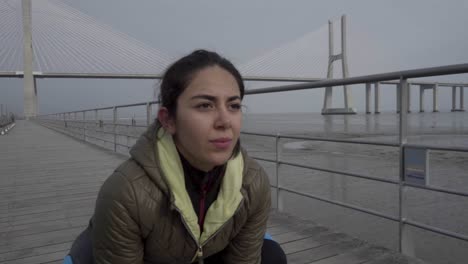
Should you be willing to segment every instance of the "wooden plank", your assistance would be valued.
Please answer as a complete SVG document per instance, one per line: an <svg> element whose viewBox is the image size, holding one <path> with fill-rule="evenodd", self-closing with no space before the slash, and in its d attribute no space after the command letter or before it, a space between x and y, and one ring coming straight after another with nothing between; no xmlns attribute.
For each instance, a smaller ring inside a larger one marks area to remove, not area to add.
<svg viewBox="0 0 468 264"><path fill-rule="evenodd" d="M83 212L76 216L71 216L60 218L53 219L48 221L42 221L29 223L21 225L12 225L8 227L5 232L0 233L0 239L5 239L11 237L18 237L24 235L39 233L42 233L59 229L70 227L82 226L88 223L92 215L92 209L91 212Z"/></svg>
<svg viewBox="0 0 468 264"><path fill-rule="evenodd" d="M290 242L306 238L313 236L317 236L318 234L323 233L329 231L326 228L318 226L313 226L315 227L309 227L305 229L301 230L293 231L274 236L274 240L281 244Z"/></svg>
<svg viewBox="0 0 468 264"><path fill-rule="evenodd" d="M375 259L364 262L361 264L422 264L426 263L421 260L403 256L394 252L390 253L387 253Z"/></svg>
<svg viewBox="0 0 468 264"><path fill-rule="evenodd" d="M314 264L339 264L343 263L352 264L359 264L363 262L371 260L384 254L387 250L381 247L369 246L365 246L354 250L351 250L337 255L314 262Z"/></svg>
<svg viewBox="0 0 468 264"><path fill-rule="evenodd" d="M17 259L38 256L36 255L41 255L49 253L60 252L68 251L70 249L71 245L71 241L67 242L57 244L53 244L45 246L30 248L2 253L0 255L0 263L3 263L3 261L11 261Z"/></svg>
<svg viewBox="0 0 468 264"><path fill-rule="evenodd" d="M68 250L62 250L60 251L54 252L28 257L20 258L13 260L7 261L1 264L34 264L52 262L60 262L68 252Z"/></svg>
<svg viewBox="0 0 468 264"><path fill-rule="evenodd" d="M295 253L287 255L288 263L293 264L314 263L312 262L331 257L341 253L342 252L360 247L364 244L362 241L355 239L345 240L336 242L313 248Z"/></svg>
<svg viewBox="0 0 468 264"><path fill-rule="evenodd" d="M68 229L57 230L46 233L35 234L23 236L15 238L11 238L6 240L4 245L0 244L0 253L3 253L29 248L39 247L47 245L54 244L62 243L72 241L76 238L78 234L82 232L87 226L80 226L82 227L66 228Z"/></svg>
<svg viewBox="0 0 468 264"><path fill-rule="evenodd" d="M60 263L77 235L85 229L93 212L97 193L102 183L126 157L85 144L30 122L19 122L17 126L8 136L8 140L0 139L0 145L5 152L0 152L0 263ZM356 263L378 264L399 263L421 264L423 262L409 262L407 258L390 251L370 245L341 233L336 233L312 222L272 210L268 222L268 231L287 254L289 263L317 263L324 264L345 263L349 264Z"/></svg>
<svg viewBox="0 0 468 264"><path fill-rule="evenodd" d="M350 238L346 235L341 233L336 233L324 232L322 234L305 238L298 240L281 244L282 248L286 254L290 254L298 252L317 247L321 246L335 242L344 240Z"/></svg>

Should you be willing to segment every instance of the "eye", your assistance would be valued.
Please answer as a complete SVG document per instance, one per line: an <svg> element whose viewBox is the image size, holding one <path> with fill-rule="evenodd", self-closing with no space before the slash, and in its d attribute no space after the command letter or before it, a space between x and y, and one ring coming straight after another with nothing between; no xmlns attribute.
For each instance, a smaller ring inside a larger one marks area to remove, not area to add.
<svg viewBox="0 0 468 264"><path fill-rule="evenodd" d="M241 106L242 108L241 104L237 103L233 103L235 104L232 104L229 106L232 111L237 111L241 110Z"/></svg>
<svg viewBox="0 0 468 264"><path fill-rule="evenodd" d="M205 102L203 103L201 103L196 106L198 109L209 109L213 107L211 103Z"/></svg>

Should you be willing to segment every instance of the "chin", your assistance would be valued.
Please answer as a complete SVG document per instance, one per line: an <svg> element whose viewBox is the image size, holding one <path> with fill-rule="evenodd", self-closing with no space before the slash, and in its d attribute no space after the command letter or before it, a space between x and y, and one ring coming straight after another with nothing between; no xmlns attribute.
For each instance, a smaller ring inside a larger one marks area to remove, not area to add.
<svg viewBox="0 0 468 264"><path fill-rule="evenodd" d="M228 153L220 153L212 157L211 161L215 166L219 166L224 164L230 159L232 155L231 154L232 152Z"/></svg>

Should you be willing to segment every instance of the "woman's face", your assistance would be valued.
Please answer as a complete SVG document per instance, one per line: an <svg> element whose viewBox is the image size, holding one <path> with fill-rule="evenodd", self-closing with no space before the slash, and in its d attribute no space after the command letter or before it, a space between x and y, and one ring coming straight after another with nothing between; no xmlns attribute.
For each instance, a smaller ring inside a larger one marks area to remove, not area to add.
<svg viewBox="0 0 468 264"><path fill-rule="evenodd" d="M184 91L177 100L177 107L175 120L171 122L173 124L170 130L174 137L175 144L183 156L189 161L191 165L201 170L208 171L214 167L223 164L232 156L233 150L239 138L242 120L240 90L235 78L229 72L218 66L213 66L202 69L197 73Z"/></svg>

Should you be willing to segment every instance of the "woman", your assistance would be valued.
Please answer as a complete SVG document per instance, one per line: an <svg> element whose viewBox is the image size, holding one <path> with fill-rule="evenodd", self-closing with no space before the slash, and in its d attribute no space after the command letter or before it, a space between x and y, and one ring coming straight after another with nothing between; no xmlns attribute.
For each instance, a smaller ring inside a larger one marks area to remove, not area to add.
<svg viewBox="0 0 468 264"><path fill-rule="evenodd" d="M230 62L213 52L198 50L177 61L167 69L161 83L161 103L156 121L140 138L130 152L131 158L116 169L103 185L98 196L94 215L87 230L75 241L70 254L76 262L94 258L94 263L190 263L194 262L205 263L286 263L286 257L276 242L264 239L270 207L270 187L267 176L263 169L241 149L239 139L242 120L241 104L244 94L244 85L240 74ZM83 252L91 252L82 241L90 234L92 243L92 255L84 256Z"/></svg>

